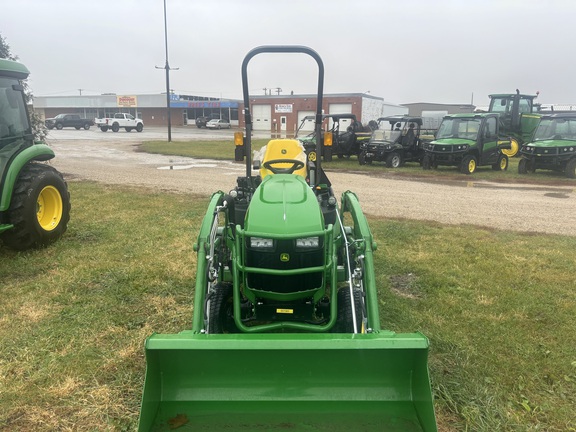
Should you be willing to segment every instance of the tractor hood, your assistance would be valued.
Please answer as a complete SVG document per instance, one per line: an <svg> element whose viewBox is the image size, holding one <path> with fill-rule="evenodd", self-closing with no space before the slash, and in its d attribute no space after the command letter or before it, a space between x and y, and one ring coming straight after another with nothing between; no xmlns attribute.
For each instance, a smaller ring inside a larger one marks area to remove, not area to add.
<svg viewBox="0 0 576 432"><path fill-rule="evenodd" d="M529 143L526 145L527 147L542 148L547 148L568 147L572 147L576 150L576 141L572 140L556 139L552 139L550 140L541 140Z"/></svg>
<svg viewBox="0 0 576 432"><path fill-rule="evenodd" d="M471 147L476 146L476 141L474 140L459 138L446 138L432 141L430 143L424 144L424 149L430 151L441 152L445 152L464 151Z"/></svg>
<svg viewBox="0 0 576 432"><path fill-rule="evenodd" d="M320 207L314 193L304 179L300 176L289 174L276 174L267 176L256 190L249 206L245 221L245 228L248 232L292 235L290 234L305 234L311 232L317 232L324 229L324 222Z"/></svg>

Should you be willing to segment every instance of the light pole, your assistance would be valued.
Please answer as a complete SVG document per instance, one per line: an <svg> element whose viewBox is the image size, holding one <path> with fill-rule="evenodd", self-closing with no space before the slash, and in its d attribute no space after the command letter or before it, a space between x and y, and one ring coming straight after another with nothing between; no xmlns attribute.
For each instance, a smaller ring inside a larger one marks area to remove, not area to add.
<svg viewBox="0 0 576 432"><path fill-rule="evenodd" d="M156 66L157 69L165 69L166 77L166 94L167 114L168 136L168 142L171 142L171 120L170 97L170 92L169 73L171 69L169 65L168 56L168 49L167 26L166 0L164 0L164 15L165 37L165 64L164 68ZM172 70L177 70L180 68L175 68Z"/></svg>

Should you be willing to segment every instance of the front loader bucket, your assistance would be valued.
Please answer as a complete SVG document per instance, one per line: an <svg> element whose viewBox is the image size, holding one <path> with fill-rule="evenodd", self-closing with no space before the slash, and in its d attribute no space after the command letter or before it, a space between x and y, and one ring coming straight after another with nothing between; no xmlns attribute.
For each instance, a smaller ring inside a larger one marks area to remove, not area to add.
<svg viewBox="0 0 576 432"><path fill-rule="evenodd" d="M345 432L354 431L437 431L427 368L428 341L423 335L386 332L363 334L197 334L191 331L173 335L153 335L146 342L147 370L140 418L139 431L272 431L276 430Z"/></svg>

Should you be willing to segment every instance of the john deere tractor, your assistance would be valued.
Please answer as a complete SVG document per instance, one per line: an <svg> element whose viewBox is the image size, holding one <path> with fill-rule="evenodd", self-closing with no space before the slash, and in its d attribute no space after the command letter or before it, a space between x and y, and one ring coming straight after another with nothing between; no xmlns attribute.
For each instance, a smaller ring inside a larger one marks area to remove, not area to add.
<svg viewBox="0 0 576 432"><path fill-rule="evenodd" d="M139 431L179 429L194 431L267 431L284 429L294 431L437 431L427 367L428 340L421 333L396 333L381 329L373 255L376 245L356 195L351 190L343 193L339 205L318 157L309 157L299 139L273 139L252 158L251 143L252 121L246 66L255 55L263 53L305 53L318 63L318 99L316 113L316 154L320 154L323 82L323 63L316 51L300 46L263 46L250 51L242 63L242 76L246 126L245 137L241 132L234 138L246 148L246 174L237 179L237 185L227 193L220 191L213 194L194 247L198 255L192 328L177 334L154 334L146 340L147 369L139 425Z"/></svg>
<svg viewBox="0 0 576 432"><path fill-rule="evenodd" d="M46 144L35 142L32 132L21 81L27 78L29 71L22 64L0 58L0 238L4 245L17 250L23 250L48 244L59 238L66 230L70 215L70 200L66 182L58 171L44 162L54 158L55 154Z"/></svg>

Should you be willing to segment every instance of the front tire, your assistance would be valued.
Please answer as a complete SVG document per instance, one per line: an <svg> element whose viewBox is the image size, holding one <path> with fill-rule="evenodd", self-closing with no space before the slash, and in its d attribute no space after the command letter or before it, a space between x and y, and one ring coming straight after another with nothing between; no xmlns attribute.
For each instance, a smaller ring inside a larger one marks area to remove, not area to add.
<svg viewBox="0 0 576 432"><path fill-rule="evenodd" d="M89 130L91 126L91 124L87 123L85 123L83 127L84 127L85 130Z"/></svg>
<svg viewBox="0 0 576 432"><path fill-rule="evenodd" d="M431 158L429 155L425 155L422 160L422 169L425 170L430 170L432 165Z"/></svg>
<svg viewBox="0 0 576 432"><path fill-rule="evenodd" d="M136 131L138 132L142 132L143 130L143 125L142 123L138 123L136 127Z"/></svg>
<svg viewBox="0 0 576 432"><path fill-rule="evenodd" d="M338 307L337 308L338 312L336 323L333 330L336 333L354 333L354 328L350 291L349 287L344 287L339 290L337 296ZM354 310L356 317L356 325L357 333L363 333L363 305L362 291L356 288L353 290L354 302Z"/></svg>
<svg viewBox="0 0 576 432"><path fill-rule="evenodd" d="M460 165L460 171L465 174L469 175L474 173L476 170L477 164L477 160L475 156L469 155L464 157Z"/></svg>
<svg viewBox="0 0 576 432"><path fill-rule="evenodd" d="M402 159L401 155L397 152L392 152L387 156L386 161L386 166L389 168L397 168L401 165L402 161Z"/></svg>
<svg viewBox="0 0 576 432"><path fill-rule="evenodd" d="M60 173L49 165L34 163L29 163L21 171L15 185L10 207L8 211L8 217L9 223L13 224L14 228L3 233L2 238L4 242L8 247L18 250L23 250L48 245L62 236L66 230L70 217L70 197L66 183Z"/></svg>
<svg viewBox="0 0 576 432"><path fill-rule="evenodd" d="M214 286L214 290L209 301L207 322L206 327L208 333L216 334L229 333L237 333L238 331L234 322L233 311L233 287L231 283L219 282Z"/></svg>
<svg viewBox="0 0 576 432"><path fill-rule="evenodd" d="M61 130L63 129L63 125L61 123L57 123L55 126L57 130Z"/></svg>

